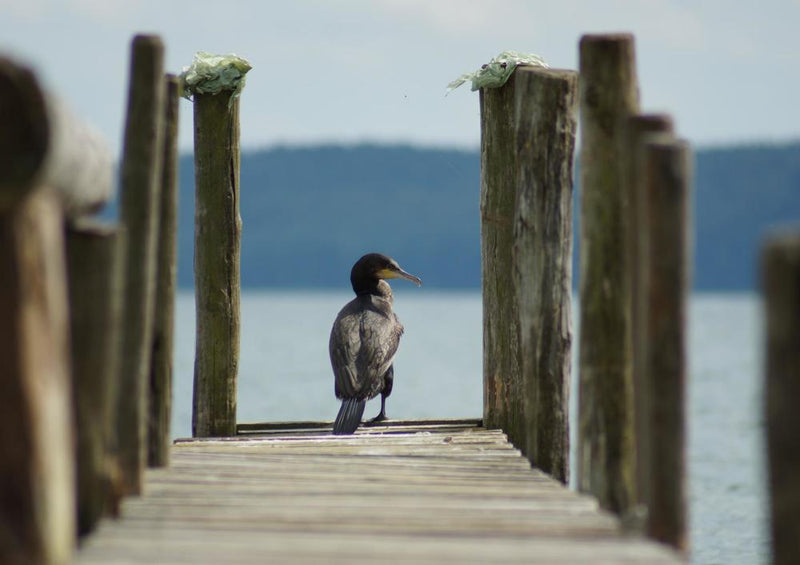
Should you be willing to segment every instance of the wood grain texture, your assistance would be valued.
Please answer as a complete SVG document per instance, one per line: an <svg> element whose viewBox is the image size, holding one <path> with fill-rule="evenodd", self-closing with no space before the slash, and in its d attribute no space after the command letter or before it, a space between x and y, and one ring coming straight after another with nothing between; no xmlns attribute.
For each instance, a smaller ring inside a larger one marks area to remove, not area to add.
<svg viewBox="0 0 800 565"><path fill-rule="evenodd" d="M124 490L129 494L136 494L140 491L143 470L147 461L147 427L150 360L152 344L156 271L156 249L159 219L157 189L161 176L164 95L163 44L158 36L135 36L131 46L130 82L121 173L121 222L126 231L125 244L125 290L118 415L119 458Z"/></svg>
<svg viewBox="0 0 800 565"><path fill-rule="evenodd" d="M155 298L155 307L151 362L149 378L148 466L164 466L168 464L172 399L173 346L174 336L174 319L177 279L177 219L178 197L178 150L179 80L174 76L168 74L165 80L165 107L162 169L158 193L160 213Z"/></svg>
<svg viewBox="0 0 800 565"><path fill-rule="evenodd" d="M68 342L68 313L62 212L57 195L48 190L36 189L29 193L13 207L0 213L0 447L0 563L14 565L34 563L46 565L65 565L70 562L75 537L74 464L74 444Z"/></svg>
<svg viewBox="0 0 800 565"><path fill-rule="evenodd" d="M647 197L643 174L643 163L644 141L647 136L658 133L673 133L672 117L662 114L637 114L628 119L625 137L627 148L624 155L625 163L625 184L628 201L626 240L628 277L630 284L629 306L631 343L631 370L632 374L634 406L637 504L647 507L650 496L649 491L651 433L650 425L650 392L644 372L644 361L646 354L646 331L647 316L646 291L649 254L647 247L648 238L647 209Z"/></svg>
<svg viewBox="0 0 800 565"><path fill-rule="evenodd" d="M647 533L653 538L683 550L688 549L688 524L686 479L687 327L688 298L691 260L689 225L689 203L691 199L691 154L688 144L666 133L647 138L642 156L647 212L643 222L647 227L647 284L644 289L646 309L644 374L648 396L646 418L649 422L648 501Z"/></svg>
<svg viewBox="0 0 800 565"><path fill-rule="evenodd" d="M83 219L68 226L66 232L67 261L69 284L72 391L77 433L77 466L78 528L81 535L88 533L107 509L117 507L116 489L111 487L116 467L116 420L118 388L119 331L121 327L122 292L121 231L117 226L104 225L96 221Z"/></svg>
<svg viewBox="0 0 800 565"><path fill-rule="evenodd" d="M633 37L627 34L582 36L580 43L581 211L579 383L578 485L581 490L596 495L603 507L619 513L626 511L635 500L635 470L629 305L629 286L626 274L625 228L627 201L623 183L624 161L621 156L626 120L639 109Z"/></svg>
<svg viewBox="0 0 800 565"><path fill-rule="evenodd" d="M573 159L577 121L577 72L523 67L515 71L515 111L517 163L517 201L514 215L512 266L520 333L519 340L521 371L524 398L526 446L523 450L532 463L562 482L567 483L569 472L569 390L571 359L572 241Z"/></svg>
<svg viewBox="0 0 800 565"><path fill-rule="evenodd" d="M195 94L194 99L195 151L195 261L196 343L192 424L192 435L198 437L233 435L236 429L236 397L240 339L240 266L241 220L239 209L240 148L239 143L239 97L233 97L233 91L216 94Z"/></svg>
<svg viewBox="0 0 800 565"><path fill-rule="evenodd" d="M170 468L148 471L144 497L125 501L122 519L108 522L79 549L77 565L225 563L240 564L280 563L284 564L509 563L680 564L677 556L659 545L621 535L617 519L599 509L593 498L570 491L530 465L499 431L464 425L457 431L430 431L440 424L423 425L416 430L408 423L400 422L378 428L360 428L354 436L305 435L286 428L281 436L182 441L174 445Z"/></svg>
<svg viewBox="0 0 800 565"><path fill-rule="evenodd" d="M525 446L524 391L520 369L519 346L519 326L512 274L513 225L517 194L516 174L517 168L514 109L516 82L513 74L506 84L499 88L485 88L480 91L481 137L481 179L480 200L481 222L481 256L483 311L483 350L484 420L487 426L500 428L507 432L512 442L519 447Z"/></svg>

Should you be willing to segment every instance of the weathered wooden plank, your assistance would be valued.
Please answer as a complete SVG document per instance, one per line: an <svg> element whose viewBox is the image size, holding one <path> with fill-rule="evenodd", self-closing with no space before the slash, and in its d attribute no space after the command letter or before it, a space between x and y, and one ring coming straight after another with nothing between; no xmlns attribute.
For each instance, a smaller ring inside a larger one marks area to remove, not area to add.
<svg viewBox="0 0 800 565"><path fill-rule="evenodd" d="M533 555L538 563L559 564L589 562L602 565L643 563L667 565L681 562L663 546L623 537L616 517L599 510L596 499L570 490L530 465L500 432L469 429L459 432L428 432L379 435L250 438L237 441L190 441L173 445L170 468L148 471L144 497L125 500L120 521L108 522L79 549L78 565L158 563L177 564L231 563L244 565L254 563L530 563Z"/></svg>
<svg viewBox="0 0 800 565"><path fill-rule="evenodd" d="M546 535L552 537L591 536L614 536L618 535L617 522L610 516L585 511L565 511L553 505L541 505L541 515L535 515L529 510L483 507L482 500L476 500L471 504L473 511L465 512L466 502L461 499L459 507L432 506L416 508L393 505L394 499L378 500L371 504L353 505L348 503L357 498L350 496L337 500L319 500L298 499L301 504L288 500L286 504L238 505L215 506L209 505L148 505L141 508L126 508L130 515L129 520L139 520L147 523L158 522L188 528L195 524L202 530L227 531L257 525L262 532L281 531L319 531L323 532L402 533L424 535L464 535L471 532L507 537L531 535Z"/></svg>
<svg viewBox="0 0 800 565"><path fill-rule="evenodd" d="M356 433L340 440L329 432L303 436L295 436L290 433L275 437L253 435L244 437L218 438L207 438L203 439L193 438L178 439L175 443L182 446L203 445L225 446L230 445L245 447L250 446L256 446L260 444L280 446L295 445L325 444L338 446L357 445L373 445L383 443L411 443L416 444L433 441L438 442L491 442L503 445L509 449L514 449L507 441L507 436L499 430L490 433L480 432L470 432L474 428L461 429L454 433L439 431L430 431L421 429L415 433L412 427L399 427L398 428L386 430L393 433L386 433L377 431Z"/></svg>
<svg viewBox="0 0 800 565"><path fill-rule="evenodd" d="M450 429L479 428L482 424L481 419L432 419L404 420L400 422L393 420L387 420L360 427L357 431L358 434L393 432L392 433L410 430L419 431L423 428L426 430L435 431ZM311 433L322 430L331 431L333 422L306 421L282 422L242 423L237 424L237 435L252 434L267 434L276 432L282 435Z"/></svg>
<svg viewBox="0 0 800 565"><path fill-rule="evenodd" d="M516 538L499 538L473 531L466 536L415 536L397 533L374 533L366 537L358 532L259 532L254 526L224 532L221 536L198 535L194 528L161 530L154 528L130 529L111 525L108 541L93 539L82 549L78 563L188 563L376 563L531 563L534 558L536 563L589 563L602 565L626 563L671 564L680 563L673 554L656 545L633 539L557 538L523 536Z"/></svg>
<svg viewBox="0 0 800 565"><path fill-rule="evenodd" d="M229 532L223 537L197 538L185 533L181 535L169 532L173 536L178 535L179 543L171 543L156 531L143 533L125 543L125 556L121 557L103 546L86 548L81 563L100 563L111 565L118 563L211 563L244 564L257 562L338 564L343 563L466 563L473 564L500 563L531 563L535 555L535 562L559 564L589 563L600 565L627 563L671 564L678 563L669 553L651 544L629 540L616 540L599 543L580 539L569 540L539 539L515 540L511 545L505 540L479 536L469 538L433 536L423 537L385 534L366 537L356 534L327 534L283 533L267 534L252 542L252 532Z"/></svg>

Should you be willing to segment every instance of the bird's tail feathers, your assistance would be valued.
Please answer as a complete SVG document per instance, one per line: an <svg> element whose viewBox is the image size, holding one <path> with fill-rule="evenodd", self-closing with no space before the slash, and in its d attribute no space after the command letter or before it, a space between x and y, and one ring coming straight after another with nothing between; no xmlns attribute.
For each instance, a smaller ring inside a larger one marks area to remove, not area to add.
<svg viewBox="0 0 800 565"><path fill-rule="evenodd" d="M333 426L333 435L346 435L353 434L360 424L366 404L366 399L348 398L343 400Z"/></svg>

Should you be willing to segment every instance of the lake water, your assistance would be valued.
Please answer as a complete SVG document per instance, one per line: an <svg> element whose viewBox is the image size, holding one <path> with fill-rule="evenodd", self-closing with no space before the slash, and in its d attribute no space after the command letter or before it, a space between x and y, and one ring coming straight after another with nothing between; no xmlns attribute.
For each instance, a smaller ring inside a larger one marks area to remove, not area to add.
<svg viewBox="0 0 800 565"><path fill-rule="evenodd" d="M758 297L750 294L701 294L692 296L690 311L689 362L689 469L692 563L699 565L755 565L768 562L762 404L761 311ZM313 291L247 291L242 295L242 330L238 400L238 422L333 419L338 409L327 352L328 332L339 309L352 297L349 292ZM395 387L386 407L389 418L480 417L482 413L482 310L480 293L407 289L398 284L395 290L395 309L406 329L395 363ZM176 438L190 435L192 382L194 349L194 304L192 294L180 293L177 301L173 433ZM371 417L379 411L379 399L369 402L365 416ZM573 386L573 399L577 398L577 386ZM576 426L572 424L574 447Z"/></svg>

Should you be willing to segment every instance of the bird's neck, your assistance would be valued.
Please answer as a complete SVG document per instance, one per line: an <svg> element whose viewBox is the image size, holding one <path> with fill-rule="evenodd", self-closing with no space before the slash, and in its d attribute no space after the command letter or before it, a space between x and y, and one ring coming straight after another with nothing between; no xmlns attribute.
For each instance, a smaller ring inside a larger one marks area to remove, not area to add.
<svg viewBox="0 0 800 565"><path fill-rule="evenodd" d="M391 302L393 297L390 285L386 281L373 279L366 281L353 282L353 289L357 296L368 295L374 295L385 299Z"/></svg>

